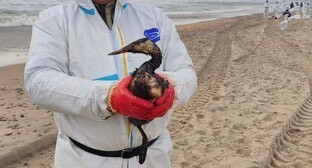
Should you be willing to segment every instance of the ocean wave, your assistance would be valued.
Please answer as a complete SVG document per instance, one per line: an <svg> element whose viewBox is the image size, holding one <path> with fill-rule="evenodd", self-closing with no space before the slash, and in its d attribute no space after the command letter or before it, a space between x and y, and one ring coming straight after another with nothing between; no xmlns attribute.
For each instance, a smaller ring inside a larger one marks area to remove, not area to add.
<svg viewBox="0 0 312 168"><path fill-rule="evenodd" d="M248 6L244 7L236 8L228 9L230 8L226 9L222 9L224 8L218 9L214 9L206 11L167 11L166 14L175 14L173 15L180 14L186 14L195 15L200 14L198 15L203 14L211 14L222 13L237 12L241 11L242 12L247 11L245 12L252 10L252 9L256 10L261 9L262 11L262 7L256 6ZM248 14L247 12L246 14Z"/></svg>
<svg viewBox="0 0 312 168"><path fill-rule="evenodd" d="M25 15L0 15L0 27L18 26L20 26L33 25L34 21L39 17L36 15L29 15L23 14Z"/></svg>
<svg viewBox="0 0 312 168"><path fill-rule="evenodd" d="M158 7L164 11L168 15L177 15L182 14L183 16L188 15L187 18L191 19L191 15L195 15L194 19L196 19L196 16L203 14L207 16L205 18L213 19L216 15L220 16L220 13L237 13L237 11L243 11L247 8L262 8L263 4L258 1L260 0L249 1L251 0L227 0L223 1L215 0L166 0L149 0L149 2L154 3ZM23 0L0 0L0 27L15 26L32 25L37 18L40 11L51 6L57 5L65 2L65 0L50 0L49 3L44 1L38 0L32 0L31 2ZM140 2L140 0L129 0L134 1Z"/></svg>

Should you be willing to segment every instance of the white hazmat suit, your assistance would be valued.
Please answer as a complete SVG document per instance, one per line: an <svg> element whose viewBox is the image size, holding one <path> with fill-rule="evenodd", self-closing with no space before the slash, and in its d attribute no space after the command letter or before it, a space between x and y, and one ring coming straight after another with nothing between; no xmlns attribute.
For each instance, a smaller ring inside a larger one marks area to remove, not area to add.
<svg viewBox="0 0 312 168"><path fill-rule="evenodd" d="M280 13L279 3L277 0L276 3L274 6L274 15L275 19L279 19L280 18L279 11Z"/></svg>
<svg viewBox="0 0 312 168"><path fill-rule="evenodd" d="M144 164L140 165L137 157L128 159L105 157L99 156L86 152L73 144L68 137L70 137L87 146L98 150L113 151L140 146L142 141L141 135L135 127L130 125L127 118L118 114L114 115L106 110L105 98L112 83L116 82L132 72L144 62L150 59L147 55L126 53L115 56L108 56L109 52L120 48L139 38L147 37L159 46L163 54L163 61L158 71L168 76L175 84L175 96L174 107L185 104L193 94L197 85L197 78L190 58L171 20L166 17L162 11L152 5L129 3L124 0L118 0L115 8L114 23L111 31L106 25L96 10L91 0L77 0L66 4L53 7L41 12L38 20L34 23L29 58L25 70L25 86L34 102L39 105L55 112L55 121L59 131L57 139L55 158L55 168L94 168L98 167L117 168L137 168L144 167L169 168L172 150L170 135L166 128L171 117L172 111L167 112L165 116L155 119L142 127L150 140L154 139L159 136L156 142L148 148L147 157Z"/></svg>
<svg viewBox="0 0 312 168"><path fill-rule="evenodd" d="M266 19L267 19L269 11L269 3L267 0L264 4L264 13L263 17Z"/></svg>

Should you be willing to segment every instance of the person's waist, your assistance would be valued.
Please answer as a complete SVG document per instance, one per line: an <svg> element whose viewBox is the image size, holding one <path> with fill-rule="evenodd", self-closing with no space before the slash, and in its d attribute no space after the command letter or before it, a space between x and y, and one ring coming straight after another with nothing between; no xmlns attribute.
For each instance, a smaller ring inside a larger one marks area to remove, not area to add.
<svg viewBox="0 0 312 168"><path fill-rule="evenodd" d="M68 137L73 144L79 148L89 153L94 154L99 156L110 157L133 158L131 157L139 156L141 161L144 162L146 157L147 148L154 144L159 137L159 136L147 142L144 145L142 142L142 145L137 147L132 147L118 150L114 151L105 151L92 148L81 143L77 141L70 137Z"/></svg>
<svg viewBox="0 0 312 168"><path fill-rule="evenodd" d="M114 151L131 147L137 147L141 145L142 141L142 137L140 133L136 130L138 128L133 127L128 137L126 130L122 131L124 133L118 132L121 130L116 129L118 133L117 133L112 130L108 131L104 129L103 131L99 131L97 134L88 132L83 132L78 130L68 129L59 129L59 131L85 145L95 149L107 151ZM154 139L160 135L165 131L160 129L155 130L145 129L145 133L147 134L148 140L150 140Z"/></svg>
<svg viewBox="0 0 312 168"><path fill-rule="evenodd" d="M131 146L134 147L140 146L142 142L142 137L136 127L132 125L130 132L128 132L127 123L124 119L118 118L113 118L108 120L97 122L99 121L89 120L87 119L60 115L55 118L56 124L59 130L59 131L88 146L101 150L117 150L127 148ZM142 126L149 140L155 138L160 135L165 131L166 127L165 123L167 119L163 118L159 118L152 121L146 125Z"/></svg>
<svg viewBox="0 0 312 168"><path fill-rule="evenodd" d="M74 139L82 144L83 144L91 148L92 148L105 151L117 151L122 149L126 149L132 147L134 148L137 147L141 146L142 142L142 136L140 135L133 135L129 136L129 138L125 140L117 137L108 139L88 139L82 138L78 136L69 135L65 133L63 134L65 134L73 139ZM148 141L155 139L161 135L162 134L160 134L153 136L149 136Z"/></svg>

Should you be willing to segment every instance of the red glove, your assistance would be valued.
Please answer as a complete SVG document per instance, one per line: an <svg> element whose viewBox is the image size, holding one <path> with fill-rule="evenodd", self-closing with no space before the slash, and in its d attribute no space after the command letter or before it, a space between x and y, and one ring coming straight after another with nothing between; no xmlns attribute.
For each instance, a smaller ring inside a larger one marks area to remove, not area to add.
<svg viewBox="0 0 312 168"><path fill-rule="evenodd" d="M146 120L146 115L152 111L155 107L155 106L151 101L140 98L136 96L129 90L129 86L132 80L132 76L128 76L120 81L112 90L112 92L110 96L110 105L113 111L123 115L125 116L132 117L137 119Z"/></svg>
<svg viewBox="0 0 312 168"><path fill-rule="evenodd" d="M169 83L169 87L166 89L165 90L162 96L158 98L155 102L155 108L149 113L145 116L146 120L149 121L153 120L155 118L164 116L168 110L172 107L175 96L175 93L173 85Z"/></svg>

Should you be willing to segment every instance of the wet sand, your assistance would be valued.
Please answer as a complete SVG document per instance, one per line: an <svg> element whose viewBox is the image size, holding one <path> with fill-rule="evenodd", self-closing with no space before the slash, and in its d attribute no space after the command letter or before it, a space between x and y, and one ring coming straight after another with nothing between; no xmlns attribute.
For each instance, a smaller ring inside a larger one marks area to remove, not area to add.
<svg viewBox="0 0 312 168"><path fill-rule="evenodd" d="M282 167L307 168L312 167L311 157L312 141L312 98L310 92L309 79L312 80L312 33L311 20L296 20L289 23L287 32L279 30L279 23L283 20L263 20L260 15L226 19L221 19L189 25L178 26L178 30L189 51L194 63L199 79L197 91L189 103L183 107L175 110L169 129L171 133L174 146L172 164L173 168L233 168ZM31 103L23 87L23 72L24 64L0 68L0 167L52 167L56 131L53 119L53 112L41 108Z"/></svg>

